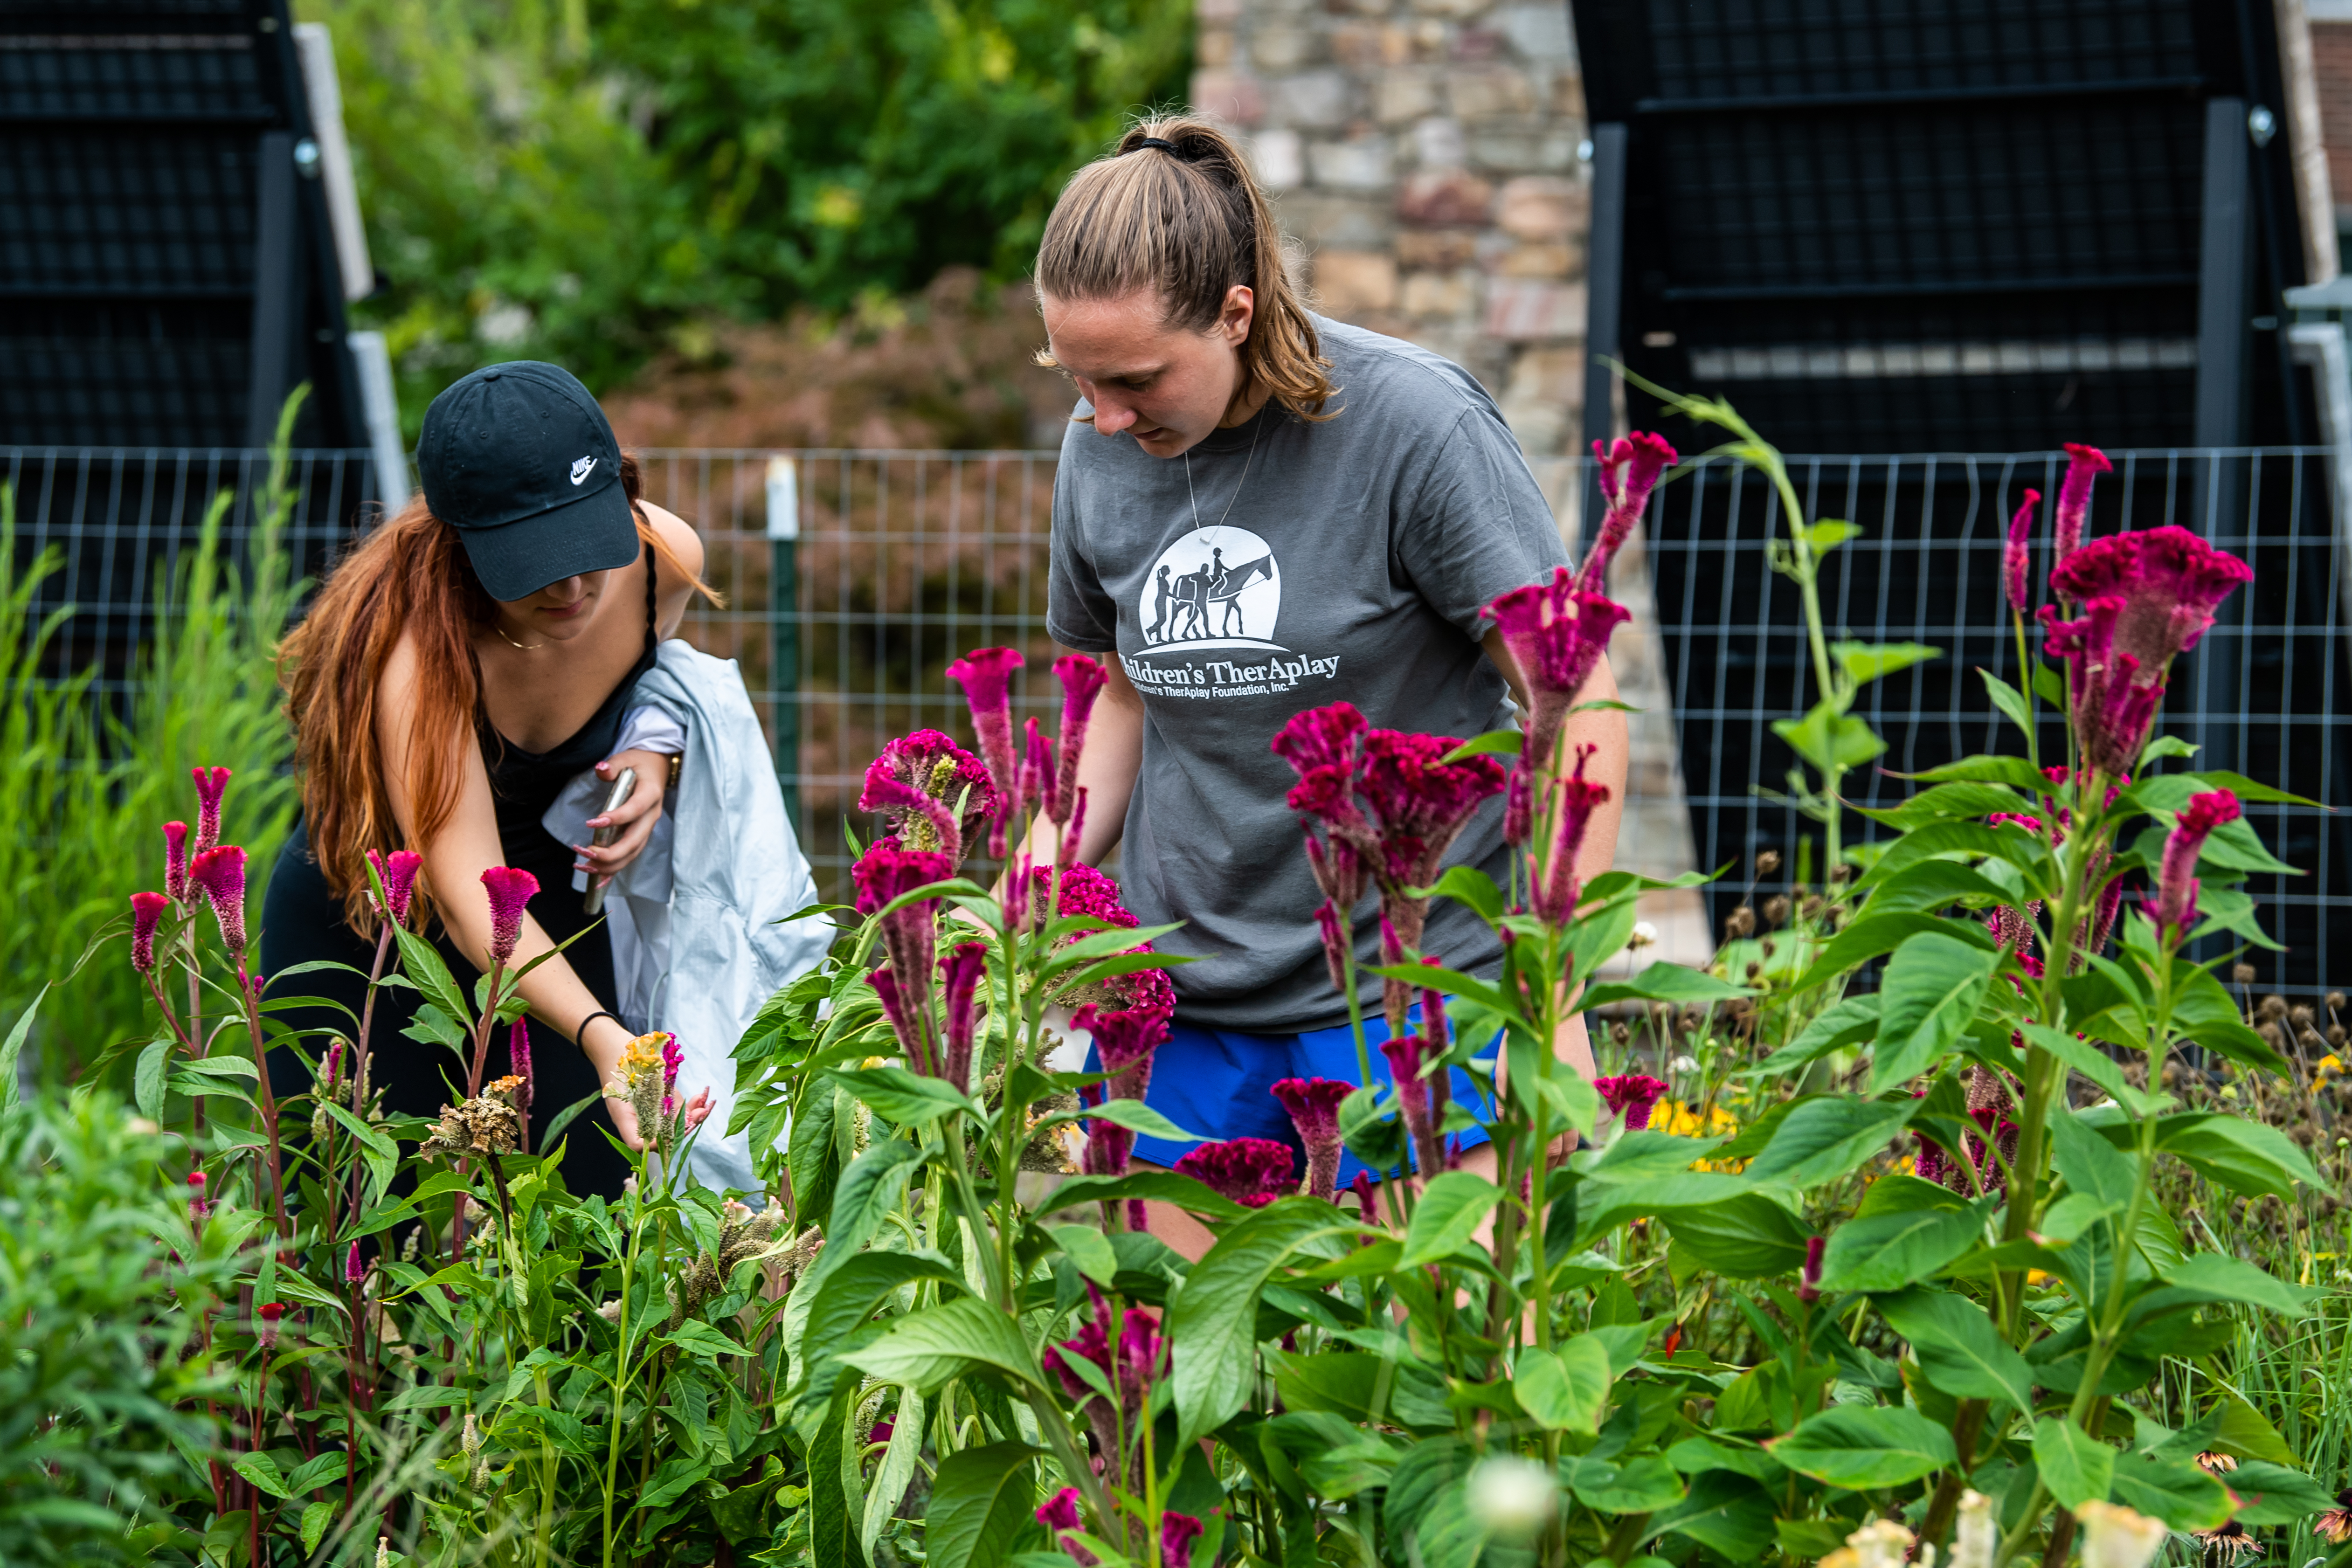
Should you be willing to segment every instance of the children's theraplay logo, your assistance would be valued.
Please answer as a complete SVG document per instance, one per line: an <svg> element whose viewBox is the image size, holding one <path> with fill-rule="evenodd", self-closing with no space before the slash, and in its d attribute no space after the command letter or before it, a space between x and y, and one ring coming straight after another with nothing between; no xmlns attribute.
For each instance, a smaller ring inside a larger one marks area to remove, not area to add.
<svg viewBox="0 0 2352 1568"><path fill-rule="evenodd" d="M1281 572L1266 540L1245 528L1222 525L1186 533L1163 551L1146 580L1136 608L1146 645L1134 655L1122 655L1122 664L1138 689L1150 695L1210 699L1278 695L1295 690L1308 677L1334 678L1339 659L1297 654L1275 639L1281 601Z"/></svg>
<svg viewBox="0 0 2352 1568"><path fill-rule="evenodd" d="M1192 531L1178 539L1161 556L1148 579L1139 604L1139 622L1152 653L1215 649L1287 651L1273 640L1280 602L1280 572L1270 547L1258 535L1239 528L1222 526Z"/></svg>

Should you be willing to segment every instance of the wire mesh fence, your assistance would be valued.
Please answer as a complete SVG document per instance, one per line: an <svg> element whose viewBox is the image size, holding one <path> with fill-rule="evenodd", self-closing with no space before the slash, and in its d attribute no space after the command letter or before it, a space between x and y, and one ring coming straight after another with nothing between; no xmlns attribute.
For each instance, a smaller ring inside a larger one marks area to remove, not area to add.
<svg viewBox="0 0 2352 1568"><path fill-rule="evenodd" d="M972 646L1013 645L1029 655L1034 676L1015 704L1052 722L1045 561L1055 455L1049 452L649 451L639 454L647 498L697 526L721 607L695 606L683 633L704 650L736 660L773 739L804 843L828 894L843 888L863 768L887 737L919 727L965 730L961 695L943 667ZM1769 727L1813 700L1797 594L1769 568L1766 541L1782 528L1771 486L1731 465L1704 465L1661 489L1640 548L1621 559L1617 591L1648 613L1621 635L1621 665L1658 665L1631 695L1657 711L1637 723L1633 823L1672 821L1652 844L1620 845L1646 869L1739 867L1710 901L1706 923L1718 928L1759 849L1782 849L1792 882L1811 825L1772 794L1795 761ZM2236 769L2330 807L2352 806L2352 728L2344 716L2352 550L2331 507L2335 475L2324 452L2122 453L2094 500L2094 532L2177 523L2251 560L2259 576L2173 674L2162 725L2200 748L2195 766ZM2004 524L2025 486L2054 496L2062 457L2036 455L1790 459L1808 511L1855 521L1864 533L1829 556L1821 587L1831 635L1936 645L1941 657L1866 687L1857 709L1888 742L1885 757L1848 779L1853 806L1889 806L1914 787L1899 777L1974 751L2024 749L1987 695L1979 668L2015 683L2019 653L2000 585ZM239 549L267 457L251 453L0 448L0 474L16 497L16 559L56 546L65 567L43 587L46 604L73 607L59 668L99 663L107 690L126 691L135 648L154 622L156 573L193 543L205 505L219 488L236 493L224 538ZM2274 851L2306 875L2261 877L2252 887L2285 953L2250 955L2263 983L2305 992L2352 981L2352 812L2258 804L2248 812ZM314 572L363 524L366 453L297 453L294 546ZM1583 474L1573 458L1536 465L1571 538ZM2044 751L2063 744L2056 715L2043 715ZM1645 732L1665 755L1643 767ZM1849 839L1875 831L1856 814Z"/></svg>

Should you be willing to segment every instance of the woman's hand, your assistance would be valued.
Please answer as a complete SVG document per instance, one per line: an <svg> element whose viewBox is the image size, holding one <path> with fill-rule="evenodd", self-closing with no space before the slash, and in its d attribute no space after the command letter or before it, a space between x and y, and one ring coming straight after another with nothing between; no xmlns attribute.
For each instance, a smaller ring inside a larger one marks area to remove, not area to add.
<svg viewBox="0 0 2352 1568"><path fill-rule="evenodd" d="M670 760L667 754L640 749L624 750L595 765L598 778L610 781L625 768L635 768L637 777L630 798L610 812L589 818L586 825L592 831L611 825L620 830L609 844L572 845L580 858L573 869L588 871L594 884L605 882L641 855L661 814Z"/></svg>

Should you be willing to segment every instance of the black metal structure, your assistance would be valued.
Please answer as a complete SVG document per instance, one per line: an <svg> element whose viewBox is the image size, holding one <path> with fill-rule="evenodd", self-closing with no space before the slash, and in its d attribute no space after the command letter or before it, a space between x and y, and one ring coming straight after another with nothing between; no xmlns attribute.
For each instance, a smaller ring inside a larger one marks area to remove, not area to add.
<svg viewBox="0 0 2352 1568"><path fill-rule="evenodd" d="M356 374L346 343L342 290L287 0L0 0L0 442L79 446L257 447L268 442L286 393L305 381L312 389L293 437L297 446L360 446L368 441Z"/></svg>
<svg viewBox="0 0 2352 1568"><path fill-rule="evenodd" d="M2313 387L2284 343L2283 290L2302 281L2302 249L2270 0L1571 0L1593 130L1587 438L1611 434L1613 358L1659 385L1724 397L1783 452L1863 455L1801 459L1809 511L1861 522L1866 536L1829 559L1822 588L1833 634L1936 643L1946 656L1871 688L1869 717L1891 744L1885 766L1914 772L1977 748L2022 749L1992 711L1975 670L2015 664L1997 574L1975 568L2026 482L2051 494L2055 470L1987 472L1982 461L1918 455L2050 451L2069 440L2141 455L2096 493L2094 531L2177 521L2252 559L2263 577L2173 674L2168 722L2201 747L2198 760L2352 804L2352 729L2338 716L2352 674L2335 607L2347 569L2315 457L2259 459L2242 449L2318 441ZM1814 701L1795 594L1770 574L1764 550L1778 501L1723 476L1670 487L1651 522L1652 560L1699 854L1708 866L1803 837L1806 825L1747 791L1779 783L1795 760L1765 722ZM2279 820L2278 852L2314 872L2279 908L2296 954L2260 961L2267 981L2341 980L2318 910L2352 895L2352 832L2339 818ZM1691 449L1716 442L1627 384L1626 414ZM1856 799L1878 805L1900 781L1854 779Z"/></svg>

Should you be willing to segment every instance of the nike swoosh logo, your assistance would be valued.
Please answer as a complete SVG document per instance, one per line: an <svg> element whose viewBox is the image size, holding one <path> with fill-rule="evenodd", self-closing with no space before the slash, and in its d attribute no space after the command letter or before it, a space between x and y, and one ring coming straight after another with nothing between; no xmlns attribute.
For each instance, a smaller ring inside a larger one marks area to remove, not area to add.
<svg viewBox="0 0 2352 1568"><path fill-rule="evenodd" d="M572 486L579 486L593 473L596 465L596 459L592 455L581 457L571 465L570 477Z"/></svg>

